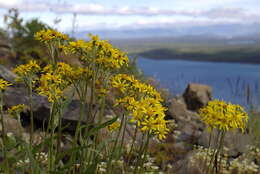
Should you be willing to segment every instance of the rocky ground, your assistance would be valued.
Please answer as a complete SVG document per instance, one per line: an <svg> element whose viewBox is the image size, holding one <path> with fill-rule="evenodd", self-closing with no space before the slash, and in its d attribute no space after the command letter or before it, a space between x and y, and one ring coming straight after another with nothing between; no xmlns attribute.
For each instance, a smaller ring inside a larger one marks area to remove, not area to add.
<svg viewBox="0 0 260 174"><path fill-rule="evenodd" d="M196 146L208 147L209 134L204 124L200 121L199 116L196 111L207 104L208 101L212 99L212 89L208 86L200 84L189 84L183 95L171 98L167 96L166 105L168 109L167 114L167 119L175 123L173 127L171 127L171 132L164 143L153 141L150 146L150 152L161 166L169 166L167 173L184 174L194 173L195 170L199 173L200 161L195 162L192 160L197 151ZM248 146L251 141L249 133L243 134L238 131L228 133L225 139L224 146L228 148L227 157L229 159L233 159L237 158L248 151ZM33 97L33 107L34 117L36 125L35 130L35 143L40 140L43 133L41 129L48 117L50 106L46 98L35 94ZM15 85L6 89L4 96L4 107L5 109L18 104L28 104L28 99L26 90L23 86ZM29 124L29 112L23 112L21 115L23 125L21 127L16 119L6 116L5 117L5 127L9 133L12 133L17 136L21 137L25 140L29 138L28 128ZM73 133L78 118L79 108L79 100L73 99L64 114L63 121L67 128L63 131L68 135ZM11 82L14 82L15 74L14 74L3 66L0 66L1 77ZM133 130L128 126L128 134L126 137L126 143L133 135ZM107 107L106 111L106 115L110 115L117 111ZM66 145L66 137L63 142L64 148ZM106 136L106 132L104 131L102 136ZM110 97L110 103L114 97Z"/></svg>
<svg viewBox="0 0 260 174"><path fill-rule="evenodd" d="M149 149L151 156L155 157L157 163L163 168L167 168L167 173L184 174L189 174L200 173L201 161L198 160L194 162L194 159L198 151L195 147L196 146L208 147L209 134L204 124L201 122L197 113L198 109L206 105L212 98L212 89L208 86L200 84L189 84L186 89L183 95L176 97L171 97L165 93L164 97L166 100L165 104L167 108L167 118L170 122L174 122L174 126L170 126L171 132L164 143L155 141L154 140L151 144ZM243 134L238 131L227 133L224 143L224 147L228 148L227 155L227 159L231 160L236 159L249 152L248 146L252 142L250 134L247 133ZM49 116L50 110L50 106L46 98L45 98L34 93L33 100L33 106L34 120L36 124L34 142L40 141L43 133L42 128ZM66 128L63 133L67 135L63 140L63 147L66 148L67 142L71 138L67 138L73 134L78 119L79 107L79 101L76 99L72 99L66 110L64 112L63 123ZM21 137L25 140L29 140L29 111L21 113L22 127L17 120L6 115L5 116L5 127L8 133L12 133L16 136ZM4 94L4 109L6 110L10 107L19 104L24 104L28 105L29 101L25 87L18 85L13 85L6 90ZM12 53L7 43L0 41L0 54L1 58L0 71L0 77L14 84L16 75L11 72L6 66L1 65L14 55ZM128 127L126 138L126 143L130 140L135 131ZM106 116L112 115L117 111L108 106L106 109ZM259 152L257 157L255 154L254 160L256 165L259 164L260 154ZM113 95L108 97L108 103L113 103ZM105 137L107 132L103 130L103 136Z"/></svg>

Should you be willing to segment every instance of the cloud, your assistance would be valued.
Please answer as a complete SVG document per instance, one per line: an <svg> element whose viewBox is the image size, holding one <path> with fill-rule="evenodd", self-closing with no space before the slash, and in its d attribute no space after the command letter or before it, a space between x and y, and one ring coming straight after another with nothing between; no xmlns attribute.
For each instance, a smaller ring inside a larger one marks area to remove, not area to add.
<svg viewBox="0 0 260 174"><path fill-rule="evenodd" d="M144 18L136 20L134 20L130 22L122 24L120 20L116 21L106 21L96 22L92 21L80 22L78 26L78 31L85 30L108 30L106 31L113 30L125 30L146 29L158 29L156 28L165 29L177 29L181 30L186 28L210 26L248 26L252 27L253 23L249 22L245 22L244 20L234 19L219 19L199 18L195 19L193 18L189 18L181 19L175 18L165 17L163 18Z"/></svg>
<svg viewBox="0 0 260 174"><path fill-rule="evenodd" d="M200 15L207 16L213 18L229 17L232 18L238 18L247 16L246 10L245 10L241 8L215 8L217 9L213 9L206 11L205 11Z"/></svg>
<svg viewBox="0 0 260 174"><path fill-rule="evenodd" d="M242 21L233 19L216 19L214 20L205 18L203 19L199 19L195 20L193 19L179 20L168 18L164 18L166 19L158 20L139 20L133 23L126 25L120 27L124 29L131 28L139 29L150 28L180 28L178 29L184 28L188 28L196 26L210 26L219 25L238 24L243 24Z"/></svg>
<svg viewBox="0 0 260 174"><path fill-rule="evenodd" d="M78 13L77 20L79 21L78 26L79 30L83 28L98 29L114 29L127 28L132 29L136 28L171 27L182 27L208 25L229 24L235 23L244 24L259 22L260 16L259 11L252 12L243 8L213 8L205 10L193 10L189 8L182 10L164 9L159 7L138 7L120 6L122 7L105 6L101 4L85 3L54 3L54 1L38 0L0 0L0 9L18 8L24 14L31 14L28 16L33 16L33 13L41 13L42 20L45 21L48 19L50 23L52 17L47 17L51 15L55 17L55 14L63 14L63 21L59 24L62 26L62 30L70 30L71 26L71 13ZM198 0L198 3L203 3L210 0ZM238 0L225 0L230 2L240 1ZM89 16L87 21L85 16ZM224 0L220 0L223 4ZM215 4L218 1L214 1ZM211 0L212 4L213 0Z"/></svg>
<svg viewBox="0 0 260 174"><path fill-rule="evenodd" d="M0 0L0 8L5 9L16 8L24 12L50 12L63 14L76 13L82 15L99 15L132 16L177 16L177 15L193 17L221 18L225 17L226 18L239 18L256 17L259 15L255 14L251 14L244 9L240 8L215 8L208 10L181 10L163 9L152 7L144 7L132 8L127 6L125 7L107 7L103 5L99 4L83 3L62 3L62 4L36 0L14 0L4 1ZM199 2L203 2L207 0L199 0ZM238 1L236 0L228 0L231 1ZM219 2L217 1L211 1L214 2Z"/></svg>

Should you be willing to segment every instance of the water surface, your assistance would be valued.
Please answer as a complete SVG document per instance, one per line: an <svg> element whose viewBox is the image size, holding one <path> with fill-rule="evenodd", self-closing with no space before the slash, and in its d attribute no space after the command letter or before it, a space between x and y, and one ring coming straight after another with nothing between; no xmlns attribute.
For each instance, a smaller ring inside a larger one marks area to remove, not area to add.
<svg viewBox="0 0 260 174"><path fill-rule="evenodd" d="M235 103L241 104L245 106L254 105L258 105L260 102L260 65L256 65L233 63L200 62L189 61L173 60L157 60L142 58L138 58L138 66L143 70L145 75L153 76L159 81L162 86L168 88L172 94L177 95L182 94L186 87L188 83L192 82L195 83L199 83L209 85L213 88L213 98L223 99L230 102Z"/></svg>

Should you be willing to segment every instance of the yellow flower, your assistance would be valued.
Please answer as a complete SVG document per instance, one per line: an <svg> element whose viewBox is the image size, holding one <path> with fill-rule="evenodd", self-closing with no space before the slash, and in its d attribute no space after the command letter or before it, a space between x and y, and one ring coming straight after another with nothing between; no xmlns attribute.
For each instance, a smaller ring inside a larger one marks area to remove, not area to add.
<svg viewBox="0 0 260 174"><path fill-rule="evenodd" d="M132 76L125 74L118 74L112 78L111 86L120 90L124 96L124 97L117 99L115 106L121 106L127 110L130 114L132 118L131 118L130 122L135 124L143 132L147 132L151 135L155 135L161 140L165 138L169 131L167 127L167 123L165 119L165 113L166 109L161 105L162 99L159 93L150 85L141 82L137 80Z"/></svg>
<svg viewBox="0 0 260 174"><path fill-rule="evenodd" d="M57 65L56 69L56 73L57 73L64 76L70 77L72 75L73 71L73 69L70 65L63 62L58 62Z"/></svg>
<svg viewBox="0 0 260 174"><path fill-rule="evenodd" d="M109 89L101 88L96 91L99 97L102 97L107 95L109 91L107 90Z"/></svg>
<svg viewBox="0 0 260 174"><path fill-rule="evenodd" d="M91 51L91 47L90 43L86 42L83 40L78 40L76 41L70 41L68 44L62 45L60 47L65 53L66 54L73 54L80 53L80 54L87 53L90 49Z"/></svg>
<svg viewBox="0 0 260 174"><path fill-rule="evenodd" d="M26 109L26 105L22 104L17 104L19 105L12 106L12 107L8 109L8 113L11 115L16 115L25 110Z"/></svg>
<svg viewBox="0 0 260 174"><path fill-rule="evenodd" d="M117 88L118 89L123 93L125 92L130 85L130 84L127 78L125 78L129 76L124 74L120 74L118 75L117 75L112 79L111 84L113 88Z"/></svg>
<svg viewBox="0 0 260 174"><path fill-rule="evenodd" d="M124 107L125 108L130 112L134 110L134 107L135 109L138 103L138 101L136 101L134 97L126 96L126 97L118 99L116 99L116 101L115 106L119 106L119 105Z"/></svg>
<svg viewBox="0 0 260 174"><path fill-rule="evenodd" d="M155 117L151 117L146 119L144 119L141 123L141 127L142 125L141 131L145 132L146 131L147 131L151 134L153 130L154 130L156 129L157 121Z"/></svg>
<svg viewBox="0 0 260 174"><path fill-rule="evenodd" d="M83 56L79 59L84 62L88 62L89 61L93 62L101 68L107 70L114 71L112 70L118 69L125 65L128 65L129 60L125 53L116 48L115 48L106 40L100 40L98 36L88 35L90 36L90 40L86 43L84 43L84 44L79 41L70 44L69 48L70 46L71 48L71 44L75 47L77 46L75 45L79 45L81 49L75 49L72 51L77 51L77 50L82 54L83 52Z"/></svg>
<svg viewBox="0 0 260 174"><path fill-rule="evenodd" d="M107 127L109 131L113 132L114 131L118 130L120 127L120 123L121 122L117 121L113 123Z"/></svg>
<svg viewBox="0 0 260 174"><path fill-rule="evenodd" d="M239 105L232 104L230 103L226 103L225 101L213 100L215 101L210 101L207 106L199 110L200 118L201 116L202 121L208 125L209 130L213 129L211 128L216 128L223 131L227 131L231 129L238 128L240 128L243 132L246 127L246 126L248 119L248 115L244 110L244 108Z"/></svg>
<svg viewBox="0 0 260 174"><path fill-rule="evenodd" d="M11 85L12 85L12 84L0 78L0 89L1 91L5 89L7 87Z"/></svg>
<svg viewBox="0 0 260 174"><path fill-rule="evenodd" d="M18 78L15 80L19 81L23 80L25 78L33 78L33 77L36 73L40 72L40 67L35 60L30 60L29 63L22 65L17 66L17 67L12 71L18 75Z"/></svg>
<svg viewBox="0 0 260 174"><path fill-rule="evenodd" d="M45 30L46 29L42 30L36 33L35 35L35 39L40 41L41 42L47 43L52 41L61 40L68 40L68 36L57 31L49 29Z"/></svg>
<svg viewBox="0 0 260 174"><path fill-rule="evenodd" d="M91 38L92 43L93 42L98 41L99 40L99 36L90 34L87 35Z"/></svg>
<svg viewBox="0 0 260 174"><path fill-rule="evenodd" d="M75 69L74 69L70 77L71 80L74 81L88 80L91 79L93 75L93 71L88 68L85 68L79 67Z"/></svg>
<svg viewBox="0 0 260 174"><path fill-rule="evenodd" d="M43 73L40 78L40 85L37 89L38 93L41 95L48 97L49 102L55 102L58 100L63 99L65 98L64 94L64 90L71 84L71 77L73 73L73 68L69 65L65 63L61 62L58 62L56 66L51 65L47 65L43 70Z"/></svg>

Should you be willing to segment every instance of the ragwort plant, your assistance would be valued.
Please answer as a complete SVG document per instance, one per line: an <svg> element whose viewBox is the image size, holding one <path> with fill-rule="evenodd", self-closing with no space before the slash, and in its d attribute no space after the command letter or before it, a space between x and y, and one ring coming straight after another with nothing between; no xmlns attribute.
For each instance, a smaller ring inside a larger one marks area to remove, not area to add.
<svg viewBox="0 0 260 174"><path fill-rule="evenodd" d="M27 64L19 66L13 70L18 76L18 81L24 83L28 90L30 117L30 141L28 142L18 138L17 143L15 147L19 147L17 151L24 151L27 153L19 152L19 159L10 164L5 160L3 171L11 169L6 172L27 173L92 173L143 173L148 168L146 167L149 143L153 137L160 141L164 139L169 132L165 118L165 113L166 109L161 104L163 100L158 92L150 85L141 82L132 75L124 74L120 74L120 70L129 64L129 60L125 53L114 47L107 40L100 40L98 36L89 35L89 41L78 40L72 41L65 35L57 31L48 29L36 33L35 39L43 43L48 50L50 58L49 63L44 67L40 67L35 61L31 61ZM47 128L43 127L45 131L44 140L37 144L33 143L34 134L33 109L33 92L46 97L50 104L50 113L47 119ZM62 139L64 126L62 120L64 112L75 94L80 102L80 108L79 115L73 138L70 143L69 149L64 150L62 147ZM108 104L106 99L111 90L117 98L115 105L121 112L117 113L110 118L106 118L105 111ZM59 57L61 53L69 54L78 58L81 63L79 66L72 66L60 61ZM9 109L10 115L15 115L21 125L19 113L26 108L24 105L19 105ZM134 134L132 137L130 148L126 149L126 132L128 127L132 127ZM111 136L104 139L101 131L107 129ZM1 94L6 86L1 81ZM9 153L3 148L5 154ZM2 141L5 142L4 136Z"/></svg>
<svg viewBox="0 0 260 174"><path fill-rule="evenodd" d="M129 61L125 53L114 47L107 40L100 40L98 36L89 35L89 41L78 40L72 41L65 35L57 31L48 29L36 33L35 38L46 46L50 55L49 64L42 68L35 61L31 61L27 64L19 66L13 70L18 76L18 81L24 83L28 90L30 117L30 142L24 141L21 137L17 139L12 147L18 152L13 154L16 158L10 158L10 148L6 148L9 140L4 127L3 104L3 92L9 83L0 78L0 109L2 129L2 139L1 146L3 157L1 168L4 173L29 173L33 174L44 173L111 173L132 173L136 174L148 172L158 172L158 167L147 168L149 142L154 138L160 141L166 138L169 131L165 117L166 108L162 104L163 100L159 93L150 85L143 83L132 75L120 73L121 69L128 65ZM206 152L210 156L205 173L219 173L221 164L221 155L225 135L227 131L238 128L244 131L248 118L247 114L242 107L238 105L228 104L223 101L214 100L209 102L207 106L199 111L201 118L207 125L212 135L213 129L217 129L217 148ZM45 130L44 139L41 143L34 144L33 99L33 91L47 98L50 104L50 113L47 119L47 129L43 128ZM62 139L64 126L62 120L64 112L75 94L80 102L79 115L74 134L68 149L64 150L62 146ZM114 107L121 111L107 119L105 110L108 106L107 97L112 91L116 98ZM81 63L81 66L72 66L59 60L61 52L78 58ZM9 114L15 116L21 125L20 113L25 109L25 105L18 105L9 109ZM130 126L134 131L130 144L126 144L126 132ZM106 128L111 136L104 138L101 132ZM213 144L210 137L209 147Z"/></svg>
<svg viewBox="0 0 260 174"><path fill-rule="evenodd" d="M149 143L153 137L160 141L166 138L169 131L165 117L166 108L162 106L163 99L157 91L150 85L143 83L132 75L119 73L121 69L128 65L129 61L125 53L114 47L106 40L100 40L97 36L89 35L89 41L78 40L72 42L65 34L49 29L36 33L35 38L46 46L50 55L49 64L41 68L35 61L31 61L27 64L19 66L13 70L18 76L18 81L24 83L28 90L30 117L30 142L17 139L17 144L12 147L18 148L17 159L8 160L10 155L6 148L9 140L4 128L3 103L3 93L5 88L12 84L0 79L0 106L2 130L2 146L4 160L1 167L5 173L69 173L132 173L136 174L148 172L157 172L159 168L155 166L151 168L146 166L149 162L148 153ZM219 173L221 169L221 155L225 135L227 131L238 128L244 131L248 118L247 114L242 107L238 105L228 104L223 101L214 100L209 102L207 106L199 111L202 120L206 123L211 134L213 129L217 129L217 148L206 152L210 157L207 162L205 173ZM33 143L34 134L33 91L47 98L50 104L50 112L46 131L42 142L38 144ZM62 119L65 110L75 94L80 102L79 116L70 148L65 151L62 147L62 132L63 128ZM111 90L116 97L114 107L121 110L110 118L105 117L105 110L108 104L106 99ZM61 52L77 57L82 64L79 66L72 66L58 60ZM25 105L17 105L9 109L9 114L15 117L21 125L20 112L25 109ZM126 141L126 132L129 127L135 130L129 145ZM103 138L102 131L105 127L110 133L110 138ZM212 143L210 137L209 148Z"/></svg>
<svg viewBox="0 0 260 174"><path fill-rule="evenodd" d="M4 125L4 121L3 106L3 94L6 88L11 85L11 84L4 80L0 78L0 120L2 129L1 132L1 136L2 140L1 142L1 146L3 157L3 161L1 165L2 169L3 167L3 172L8 173L6 174L10 173L9 168L8 156L7 152L6 145L7 138Z"/></svg>
<svg viewBox="0 0 260 174"><path fill-rule="evenodd" d="M227 132L235 129L239 129L243 132L244 132L247 125L248 119L248 115L245 111L244 108L239 105L237 105L218 100L213 100L208 103L208 105L203 108L199 110L199 112L201 119L207 126L210 133L209 142L209 149L213 144L212 140L213 141L212 137L213 131L211 130L216 129L217 131L216 143L217 147L211 153L207 152L206 159L205 163L208 164L205 173L208 174L208 173L212 174L216 173L216 174L220 173L222 158L221 160L221 155L223 148L224 141L225 135ZM210 155L211 157L209 161L207 161L207 156Z"/></svg>

